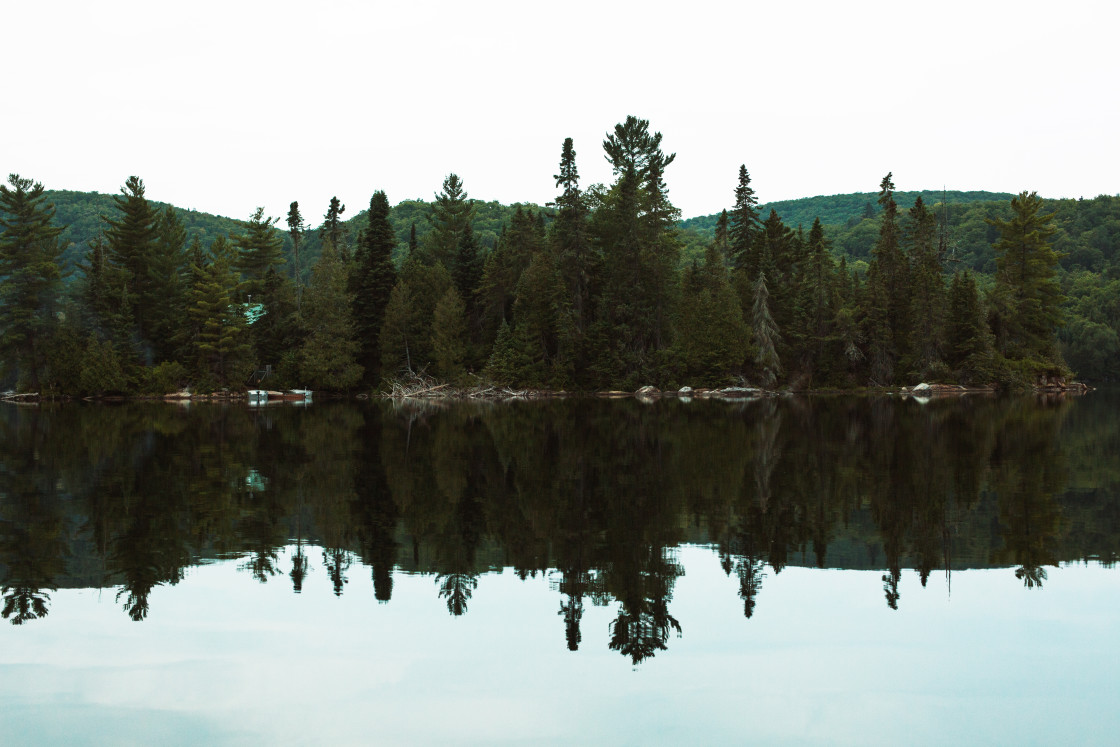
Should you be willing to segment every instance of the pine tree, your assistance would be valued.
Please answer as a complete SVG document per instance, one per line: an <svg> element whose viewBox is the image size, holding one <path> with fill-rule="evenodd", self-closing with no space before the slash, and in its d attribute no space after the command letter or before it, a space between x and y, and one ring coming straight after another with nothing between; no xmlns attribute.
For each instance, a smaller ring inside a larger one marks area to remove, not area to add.
<svg viewBox="0 0 1120 747"><path fill-rule="evenodd" d="M674 160L675 154L667 156L660 149L661 133L648 134L648 121L629 117L602 143L617 179L592 217L591 234L602 259L598 273L601 283L593 328L588 340L589 346L597 356L592 365L597 384L627 387L657 377L660 354L672 341L671 313L678 293L676 269L679 259L679 243L670 219L675 210L667 198L663 180L664 168Z"/></svg>
<svg viewBox="0 0 1120 747"><path fill-rule="evenodd" d="M1010 359L1031 361L1036 369L1065 370L1065 365L1056 344L1056 330L1062 320L1062 296L1056 270L1060 256L1048 242L1056 229L1052 226L1053 214L1041 215L1042 201L1035 192L1023 192L1011 200L1012 218L1009 222L995 219L987 221L1000 231L1000 237L993 246L996 252L996 299L1003 299L999 311L1003 319L1002 332L998 341L1001 354Z"/></svg>
<svg viewBox="0 0 1120 747"><path fill-rule="evenodd" d="M204 386L221 387L241 384L252 370L253 364L251 343L244 306L238 300L240 285L235 265L235 251L222 236L211 244L211 257L201 265L192 265L192 284L188 295L187 322L194 332L192 344L194 364Z"/></svg>
<svg viewBox="0 0 1120 747"><path fill-rule="evenodd" d="M362 367L356 361L359 351L352 314L352 301L348 292L348 269L329 240L324 241L322 254L314 269L304 302L303 315L306 336L300 355L300 374L307 385L317 389L346 390L357 384L363 374Z"/></svg>
<svg viewBox="0 0 1120 747"><path fill-rule="evenodd" d="M278 268L285 263L282 254L282 239L274 227L279 218L265 217L263 207L258 207L248 221L243 224L244 232L232 237L237 250L235 267L243 276L245 297L248 302L255 304L260 303L264 288L265 278L270 268Z"/></svg>
<svg viewBox="0 0 1120 747"><path fill-rule="evenodd" d="M392 251L396 243L396 236L389 221L390 209L387 197L383 191L378 191L371 197L366 230L362 233L355 271L354 321L360 346L359 362L365 370L367 382L372 385L376 383L381 371L380 335L391 293L397 279L397 274L391 260Z"/></svg>
<svg viewBox="0 0 1120 747"><path fill-rule="evenodd" d="M426 263L433 264L440 262L451 271L454 267L457 253L464 233L473 216L473 203L469 199L462 182L456 174L452 173L444 179L442 192L436 195L429 220L432 225L432 229L425 238L424 254Z"/></svg>
<svg viewBox="0 0 1120 747"><path fill-rule="evenodd" d="M132 340L145 350L151 339L151 315L154 307L162 302L150 272L158 247L158 214L146 200L144 183L138 176L130 176L121 190L121 195L113 197L119 217L105 219L109 227L106 233L109 260L125 272L128 309L135 328Z"/></svg>
<svg viewBox="0 0 1120 747"><path fill-rule="evenodd" d="M349 261L348 236L341 217L345 212L345 207L336 196L332 196L327 212L324 216L324 221L319 230L320 240L324 243L329 241L334 248L338 258L345 266Z"/></svg>
<svg viewBox="0 0 1120 747"><path fill-rule="evenodd" d="M39 391L46 362L46 344L54 321L52 313L61 276L58 261L62 248L59 240L60 228L53 225L54 205L46 203L42 184L11 174L7 185L0 185L0 309L0 360L6 367L18 370L20 377L33 391Z"/></svg>
<svg viewBox="0 0 1120 747"><path fill-rule="evenodd" d="M175 208L169 205L159 214L156 249L150 266L147 271L153 291L161 301L153 304L149 315L153 347L157 360L168 361L177 358L179 352L174 345L175 332L183 317L189 280L189 267L186 255L187 231Z"/></svg>

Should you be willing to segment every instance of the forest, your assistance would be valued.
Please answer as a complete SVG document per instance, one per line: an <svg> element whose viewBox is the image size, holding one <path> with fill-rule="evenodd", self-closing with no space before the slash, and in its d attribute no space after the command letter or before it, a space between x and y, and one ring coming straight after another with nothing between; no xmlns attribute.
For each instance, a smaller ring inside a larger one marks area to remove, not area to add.
<svg viewBox="0 0 1120 747"><path fill-rule="evenodd" d="M1020 388L1053 379L1111 380L1120 369L1120 197L1046 201L1033 192L898 192L889 173L874 192L760 204L746 164L728 170L728 209L685 221L669 198L666 174L674 160L647 121L631 116L605 133L601 153L612 165L613 183L581 186L573 140L562 143L554 199L548 206L473 201L461 176L449 173L432 201L405 200L392 207L384 191L373 192L368 208L346 218L346 206L334 197L318 225L309 225L296 201L285 216L232 220L149 200L142 178L130 175L116 196L56 191L16 174L0 190L0 386L47 396L160 395L186 386L195 391L241 390L264 375L268 388L302 387L341 392L382 390L391 382L426 375L455 386L493 385L571 391L736 384L795 390L893 386L928 381Z"/></svg>

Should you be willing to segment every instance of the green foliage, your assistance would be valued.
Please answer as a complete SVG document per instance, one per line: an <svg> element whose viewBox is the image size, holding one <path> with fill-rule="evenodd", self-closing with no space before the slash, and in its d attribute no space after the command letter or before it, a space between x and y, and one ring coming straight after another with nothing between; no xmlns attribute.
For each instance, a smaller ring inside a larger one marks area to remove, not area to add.
<svg viewBox="0 0 1120 747"><path fill-rule="evenodd" d="M431 342L432 355L435 365L435 374L445 381L458 382L464 378L465 370L463 365L467 350L467 309L456 287L449 287L434 309Z"/></svg>
<svg viewBox="0 0 1120 747"><path fill-rule="evenodd" d="M166 361L158 365L144 369L138 388L141 393L151 395L161 395L177 391L190 382L192 378L186 368L180 363L176 361Z"/></svg>
<svg viewBox="0 0 1120 747"><path fill-rule="evenodd" d="M362 377L363 369L356 361L359 351L352 314L352 299L348 292L348 276L347 267L328 241L315 267L303 302L304 340L300 356L300 373L306 385L314 389L345 390L354 387Z"/></svg>
<svg viewBox="0 0 1120 747"><path fill-rule="evenodd" d="M8 177L8 185L0 185L0 364L17 372L19 380L35 391L39 390L46 363L46 348L54 321L53 314L60 275L58 260L61 250L58 237L62 230L53 224L55 210L46 200L43 185L13 174Z"/></svg>
<svg viewBox="0 0 1120 747"><path fill-rule="evenodd" d="M279 233L273 228L279 219L264 216L264 208L258 208L243 226L243 232L236 234L232 238L237 251L235 267L242 274L244 283L243 290L246 299L259 298L263 293L266 276L269 270L280 267L284 262L281 252L282 242Z"/></svg>
<svg viewBox="0 0 1120 747"><path fill-rule="evenodd" d="M354 317L356 333L360 346L359 361L365 370L367 382L372 385L376 383L381 369L381 350L379 339L391 293L398 275L390 259L396 241L389 220L390 208L385 192L377 191L371 198L366 230L362 232L354 270Z"/></svg>
<svg viewBox="0 0 1120 747"><path fill-rule="evenodd" d="M1056 272L1059 256L1048 241L1056 229L1052 226L1053 214L1041 215L1042 201L1035 193L1022 192L1010 202L1014 216L1008 221L993 219L989 222L1000 231L1000 237L994 247L997 253L996 286L994 296L1000 323L997 328L997 344L1001 353L1011 359L1036 358L1041 365L1039 373L1048 369L1061 370L1065 367L1056 348L1055 331L1062 321L1062 295Z"/></svg>
<svg viewBox="0 0 1120 747"><path fill-rule="evenodd" d="M442 192L437 195L430 214L431 231L423 241L423 254L426 262L430 264L441 263L449 269L454 268L459 247L467 227L471 223L472 204L458 175L451 173L444 179Z"/></svg>
<svg viewBox="0 0 1120 747"><path fill-rule="evenodd" d="M79 385L82 392L92 395L115 394L124 393L128 384L127 378L113 345L108 341L99 341L96 336L91 334L88 338L82 354L81 372Z"/></svg>

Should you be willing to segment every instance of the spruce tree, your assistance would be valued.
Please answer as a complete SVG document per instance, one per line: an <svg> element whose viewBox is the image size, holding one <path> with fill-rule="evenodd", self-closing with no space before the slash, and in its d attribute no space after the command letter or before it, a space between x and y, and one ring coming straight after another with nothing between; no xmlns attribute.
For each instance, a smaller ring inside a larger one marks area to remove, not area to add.
<svg viewBox="0 0 1120 747"><path fill-rule="evenodd" d="M752 332L755 349L754 364L764 386L772 387L782 370L777 348L780 337L780 332L771 315L768 300L769 296L766 280L766 274L764 270L759 273L755 284L752 308Z"/></svg>
<svg viewBox="0 0 1120 747"><path fill-rule="evenodd" d="M745 164L740 166L737 185L735 189L735 202L729 217L729 230L730 252L733 266L744 271L744 275L752 284L757 279L760 268L760 255L755 243L755 238L760 230L760 220L757 208L758 202L754 189L750 185L751 180Z"/></svg>
<svg viewBox="0 0 1120 747"><path fill-rule="evenodd" d="M389 221L390 207L386 194L381 190L372 195L367 216L367 226L362 235L355 270L354 320L360 347L359 362L365 370L367 383L375 385L380 374L381 360L380 335L391 293L397 279L397 274L391 260L392 251L396 243L396 237Z"/></svg>
<svg viewBox="0 0 1120 747"><path fill-rule="evenodd" d="M1054 233L1053 214L1041 215L1042 201L1035 192L1024 192L1011 199L1012 217L1009 221L994 219L987 221L1000 232L1000 238L992 245L996 252L996 298L1001 300L999 311L1003 319L1002 332L998 340L1000 352L1009 359L1027 361L1039 374L1046 370L1065 370L1065 364L1056 346L1056 331L1062 320L1062 295L1057 276L1057 266L1060 256L1048 241Z"/></svg>
<svg viewBox="0 0 1120 747"><path fill-rule="evenodd" d="M887 323L889 327L891 344L888 352L892 371L898 358L907 354L910 348L910 338L911 326L909 321L911 304L910 271L907 257L902 251L896 204L893 197L894 188L892 173L888 173L880 183L879 203L882 208L879 233L872 255L877 261L885 298Z"/></svg>
<svg viewBox="0 0 1120 747"><path fill-rule="evenodd" d="M594 259L588 233L588 211L585 198L579 187L579 176L575 160L576 154L571 137L563 142L559 173L554 176L556 186L562 190L556 201L557 211L552 230L552 244L558 271L566 292L560 304L560 331L566 364L574 375L581 378L586 367L585 339L591 320L591 286L595 272Z"/></svg>
<svg viewBox="0 0 1120 747"><path fill-rule="evenodd" d="M45 202L43 185L13 174L8 177L8 185L0 185L0 363L19 372L19 376L33 391L39 391L46 362L46 343L54 322L52 313L61 276L58 261L62 248L58 238L62 229L53 225L54 205Z"/></svg>
<svg viewBox="0 0 1120 747"><path fill-rule="evenodd" d="M286 221L292 243L293 265L293 274L295 282L297 311L301 303L303 287L303 271L300 256L300 248L303 242L305 227L303 219L299 209L298 201L292 201Z"/></svg>

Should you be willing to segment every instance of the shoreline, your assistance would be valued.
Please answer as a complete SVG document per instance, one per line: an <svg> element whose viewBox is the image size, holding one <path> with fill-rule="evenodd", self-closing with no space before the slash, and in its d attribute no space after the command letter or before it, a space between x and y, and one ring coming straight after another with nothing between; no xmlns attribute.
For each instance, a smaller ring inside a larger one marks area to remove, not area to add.
<svg viewBox="0 0 1120 747"><path fill-rule="evenodd" d="M920 401L972 395L996 396L1016 393L1042 395L1078 395L1095 391L1097 387L1076 381L1067 383L1038 385L1020 392L1007 392L993 385L977 386L920 383L912 386L882 387L798 389L767 389L759 387L683 388L672 390L661 390L652 386L644 386L635 391L617 390L576 391L539 389L517 389L493 386L454 387L447 383L427 382L408 387L396 383L390 392L349 394L324 392L318 394L318 399L451 400L482 400L491 401L576 398L621 399L633 398L643 402L653 402L660 399L676 399L687 402L696 399L711 399L728 401L748 401L777 397L800 396L899 396ZM249 402L248 391L231 391L197 394L185 389L163 395L115 395L100 397L42 396L38 393L5 393L0 396L0 402L18 405L36 405L42 402L72 402L76 401L110 403L133 402L162 402L184 404L195 402ZM278 397L269 400L268 404L293 403L290 398ZM309 400L295 403L308 404Z"/></svg>

